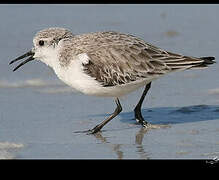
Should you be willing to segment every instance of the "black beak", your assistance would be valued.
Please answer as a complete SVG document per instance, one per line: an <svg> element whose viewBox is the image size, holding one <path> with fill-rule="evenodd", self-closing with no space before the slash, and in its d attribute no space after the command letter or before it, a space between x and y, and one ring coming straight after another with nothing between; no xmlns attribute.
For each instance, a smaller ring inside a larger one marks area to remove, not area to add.
<svg viewBox="0 0 219 180"><path fill-rule="evenodd" d="M9 65L17 61L26 57L30 57L29 58L22 62L16 67L12 70L15 71L22 66L28 62L34 60L33 55L34 57L34 52L32 50L19 57L13 60L9 63Z"/></svg>

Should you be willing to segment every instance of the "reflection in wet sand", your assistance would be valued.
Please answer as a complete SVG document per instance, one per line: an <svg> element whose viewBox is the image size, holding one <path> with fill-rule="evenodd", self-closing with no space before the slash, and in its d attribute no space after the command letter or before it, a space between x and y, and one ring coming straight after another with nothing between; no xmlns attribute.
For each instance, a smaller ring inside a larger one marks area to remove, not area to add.
<svg viewBox="0 0 219 180"><path fill-rule="evenodd" d="M106 137L103 137L101 132L99 132L93 135L97 138L95 139L97 139L101 141L102 143L107 144L109 145L112 150L112 151L116 153L118 159L123 159L123 154L124 154L120 149L122 146L122 144L112 144L108 142Z"/></svg>
<svg viewBox="0 0 219 180"><path fill-rule="evenodd" d="M149 156L147 152L145 152L144 147L142 144L143 138L144 138L144 134L148 132L148 129L146 128L141 128L137 133L135 139L136 146L137 150L137 152L140 156L140 158L147 159L149 159Z"/></svg>
<svg viewBox="0 0 219 180"><path fill-rule="evenodd" d="M136 134L135 137L135 143L133 143L137 149L137 154L139 154L141 160L142 159L149 159L149 154L144 148L144 144L142 144L144 136L149 130L153 129L157 129L170 127L170 125L163 125L161 124L157 125L149 124L149 126L145 128L142 127ZM99 133L94 134L94 136L97 140L101 141L101 143L107 144L113 152L117 153L116 154L118 159L124 159L124 153L121 149L124 144L114 144L108 141L107 138L102 135L102 132L97 132Z"/></svg>
<svg viewBox="0 0 219 180"><path fill-rule="evenodd" d="M135 142L137 150L137 151L142 159L149 159L149 153L148 153L144 150L144 146L142 144L144 136L150 129L154 129L167 128L171 126L169 125L160 125L162 124L157 125L149 124L149 127L143 128L142 128L136 133Z"/></svg>

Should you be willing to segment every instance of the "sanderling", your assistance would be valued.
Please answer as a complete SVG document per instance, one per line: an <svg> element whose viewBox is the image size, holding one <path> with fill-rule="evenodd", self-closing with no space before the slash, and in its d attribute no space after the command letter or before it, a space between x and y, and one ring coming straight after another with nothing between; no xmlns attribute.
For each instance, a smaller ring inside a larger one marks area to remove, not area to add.
<svg viewBox="0 0 219 180"><path fill-rule="evenodd" d="M29 56L25 61L21 62L13 71L30 61L38 59L52 68L58 77L68 85L85 94L92 95L110 97L114 97L117 106L114 112L106 119L92 129L86 132L95 133L101 130L103 126L116 116L123 110L118 97L120 97L133 91L143 86L146 86L139 101L134 110L136 121L146 128L149 122L145 121L141 113L141 107L147 93L151 86L152 81L170 72L179 71L188 69L203 68L215 62L213 57L203 57L199 58L181 55L163 50L150 44L135 36L127 34L112 31L106 32L99 32L77 35L72 34L69 30L62 28L50 28L39 31L33 39L33 47L30 51L10 62L10 64Z"/></svg>

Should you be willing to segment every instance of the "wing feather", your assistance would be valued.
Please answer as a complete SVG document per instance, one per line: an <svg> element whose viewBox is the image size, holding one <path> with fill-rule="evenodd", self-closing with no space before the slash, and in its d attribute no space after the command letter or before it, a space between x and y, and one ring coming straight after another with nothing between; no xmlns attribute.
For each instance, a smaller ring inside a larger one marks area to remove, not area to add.
<svg viewBox="0 0 219 180"><path fill-rule="evenodd" d="M128 83L139 80L146 79L152 79L165 74L169 72L184 69L200 66L204 61L203 59L185 56L169 52L156 47L146 42L141 39L131 35L114 32L98 32L75 36L71 41L68 46L66 44L66 49L71 49L71 52L75 55L82 53L86 53L89 58L89 63L83 64L84 70L89 76L94 77L98 81L104 86L113 86ZM66 65L69 61L70 55L67 59L63 58L63 64Z"/></svg>

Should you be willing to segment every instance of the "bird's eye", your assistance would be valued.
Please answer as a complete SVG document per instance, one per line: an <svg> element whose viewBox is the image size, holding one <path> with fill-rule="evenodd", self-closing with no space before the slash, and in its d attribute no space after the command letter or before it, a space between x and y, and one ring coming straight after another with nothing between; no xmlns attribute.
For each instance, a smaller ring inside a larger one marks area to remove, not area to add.
<svg viewBox="0 0 219 180"><path fill-rule="evenodd" d="M44 41L42 40L40 40L39 43L40 46L43 46L44 45Z"/></svg>

